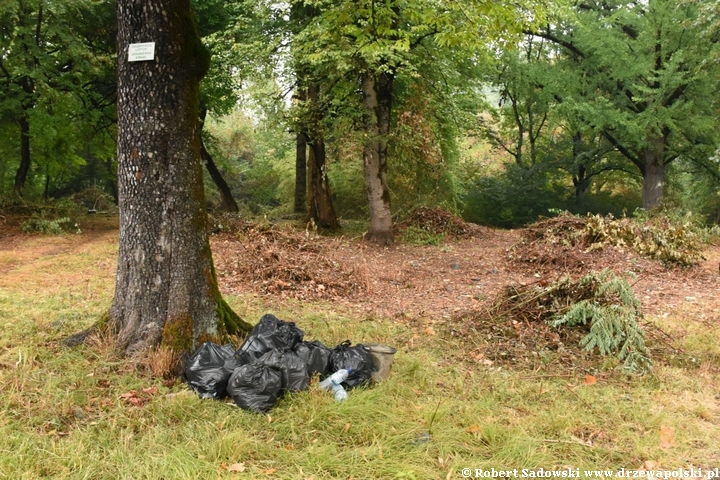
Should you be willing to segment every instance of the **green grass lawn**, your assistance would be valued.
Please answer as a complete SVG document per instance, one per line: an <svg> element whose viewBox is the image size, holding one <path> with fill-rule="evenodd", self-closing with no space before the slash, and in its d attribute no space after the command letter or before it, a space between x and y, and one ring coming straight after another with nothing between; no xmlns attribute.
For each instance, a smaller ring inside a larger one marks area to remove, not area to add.
<svg viewBox="0 0 720 480"><path fill-rule="evenodd" d="M389 319L358 320L364 317L326 303L290 302L276 304L252 295L227 299L244 318L255 322L266 311L296 322L309 339L319 339L331 347L342 340L388 343L398 348L390 380L370 388L351 391L347 401L338 405L330 395L315 388L283 398L269 414L250 414L225 401L200 400L181 383L172 386L151 375L143 363L122 360L99 342L70 350L57 345L59 340L91 324L108 308L113 286L112 264L115 252L109 239L64 253L39 258L0 278L0 478L177 479L215 478L354 479L385 478L429 479L463 478L463 468L478 469L636 469L650 460L660 469L687 467L720 467L720 393L714 373L718 366L720 333L695 322L692 311L683 316L655 319L668 332L682 324L676 343L693 362L657 362L653 372L640 378L612 371L598 373L596 384L586 385L584 373L563 370L534 372L485 365L464 355L460 343L438 326L430 334L421 323L402 324ZM145 403L137 408L120 395L135 390Z"/></svg>

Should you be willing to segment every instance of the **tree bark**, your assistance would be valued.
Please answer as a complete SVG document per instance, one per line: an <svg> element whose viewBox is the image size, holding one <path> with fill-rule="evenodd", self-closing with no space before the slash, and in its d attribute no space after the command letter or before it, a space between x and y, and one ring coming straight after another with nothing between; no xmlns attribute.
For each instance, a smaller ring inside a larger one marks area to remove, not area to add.
<svg viewBox="0 0 720 480"><path fill-rule="evenodd" d="M21 162L15 177L14 188L17 195L20 195L25 185L27 177L31 164L30 139L30 124L24 111L18 122L20 129L20 137L21 142L20 157Z"/></svg>
<svg viewBox="0 0 720 480"><path fill-rule="evenodd" d="M319 135L311 141L309 152L310 190L310 215L318 227L331 230L335 230L340 228L340 224L333 207L327 175L326 170L326 151L323 136Z"/></svg>
<svg viewBox="0 0 720 480"><path fill-rule="evenodd" d="M326 229L335 230L341 227L333 206L326 168L326 152L324 138L320 122L322 118L319 102L319 95L320 87L315 83L308 88L308 98L311 104L314 120L308 130L308 139L309 153L308 162L309 184L310 215L318 227Z"/></svg>
<svg viewBox="0 0 720 480"><path fill-rule="evenodd" d="M308 185L307 178L308 174L307 169L307 134L304 127L301 127L299 132L296 135L296 150L295 173L294 213L303 213L307 212L307 195ZM296 96L297 100L301 102L306 101L307 96L303 87L299 87ZM300 72L297 77L300 77Z"/></svg>
<svg viewBox="0 0 720 480"><path fill-rule="evenodd" d="M575 162L578 170L573 175L573 182L575 189L575 193L576 201L583 197L585 193L590 187L590 177L586 175L589 173L583 163L578 163L578 160L581 154L582 136L580 130L573 135L573 144L572 148L573 154L573 159Z"/></svg>
<svg viewBox="0 0 720 480"><path fill-rule="evenodd" d="M295 173L296 179L295 183L294 204L294 213L307 213L307 137L305 132L299 132L296 136L296 154Z"/></svg>
<svg viewBox="0 0 720 480"><path fill-rule="evenodd" d="M649 210L661 205L663 200L665 177L665 163L664 159L665 139L660 136L651 136L649 139L649 146L645 148L642 154L645 162L644 168L641 172L643 176L643 208Z"/></svg>
<svg viewBox="0 0 720 480"><path fill-rule="evenodd" d="M202 130L204 126L207 110L204 106L201 106L200 119L200 150L201 158L211 178L220 192L223 202L224 208L229 212L238 212L239 208L226 181L217 167L212 156L206 148L202 135Z"/></svg>
<svg viewBox="0 0 720 480"><path fill-rule="evenodd" d="M392 220L390 202L390 194L387 182L387 136L389 132L390 122L393 76L389 74L381 74L376 77L370 73L362 77L363 104L365 112L365 121L366 139L364 147L364 164L365 180L369 203L371 219L370 229L366 238L370 241L381 244L389 244L393 242Z"/></svg>
<svg viewBox="0 0 720 480"><path fill-rule="evenodd" d="M199 40L189 0L119 0L117 5L118 31L118 168L120 227L115 296L108 315L108 326L117 336L119 345L129 355L162 344L181 355L190 351L203 339L251 328L225 304L219 292L207 235L207 217L204 207L198 112L198 87L209 66L209 54ZM155 59L150 61L128 62L128 44L155 41Z"/></svg>

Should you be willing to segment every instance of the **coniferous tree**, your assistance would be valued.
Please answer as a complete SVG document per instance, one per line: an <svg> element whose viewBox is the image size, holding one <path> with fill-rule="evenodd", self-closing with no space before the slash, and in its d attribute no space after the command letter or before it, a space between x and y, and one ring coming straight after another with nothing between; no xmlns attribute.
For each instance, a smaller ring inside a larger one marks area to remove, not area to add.
<svg viewBox="0 0 720 480"><path fill-rule="evenodd" d="M576 4L577 20L533 31L537 35L552 41L563 48L570 69L576 72L574 87L561 98L568 110L585 125L600 132L605 139L637 168L643 179L643 207L652 208L662 203L668 165L680 158L695 161L717 170L709 161L719 145L716 90L717 65L707 61L707 54L713 50L712 42L699 26L699 4L694 2L680 3L668 0L654 0L639 2L611 1L586 1Z"/></svg>

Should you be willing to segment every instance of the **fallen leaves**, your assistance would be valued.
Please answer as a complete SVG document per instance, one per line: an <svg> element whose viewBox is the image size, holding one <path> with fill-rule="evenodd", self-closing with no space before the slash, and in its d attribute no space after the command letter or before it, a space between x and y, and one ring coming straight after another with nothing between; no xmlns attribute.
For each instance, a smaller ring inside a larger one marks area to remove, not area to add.
<svg viewBox="0 0 720 480"><path fill-rule="evenodd" d="M643 464L639 470L643 470L648 471L655 470L657 466L657 462L650 460L646 460Z"/></svg>
<svg viewBox="0 0 720 480"><path fill-rule="evenodd" d="M480 429L479 425L475 424L474 424L464 430L468 433L475 433L480 431Z"/></svg>
<svg viewBox="0 0 720 480"><path fill-rule="evenodd" d="M155 386L151 387L150 387L142 389L143 392L151 396L153 396L159 393L159 389Z"/></svg>
<svg viewBox="0 0 720 480"><path fill-rule="evenodd" d="M591 375L587 374L589 375L586 375L583 383L585 384L583 385L593 385L597 383L597 379L595 376Z"/></svg>
<svg viewBox="0 0 720 480"><path fill-rule="evenodd" d="M144 388L142 390L142 394L140 394L135 390L131 390L127 392L120 395L119 398L122 399L138 408L143 406L147 403L152 400L153 397L159 393L159 389L153 385L152 387Z"/></svg>
<svg viewBox="0 0 720 480"><path fill-rule="evenodd" d="M662 425L660 428L660 448L667 450L675 445L674 433L674 429L670 427Z"/></svg>

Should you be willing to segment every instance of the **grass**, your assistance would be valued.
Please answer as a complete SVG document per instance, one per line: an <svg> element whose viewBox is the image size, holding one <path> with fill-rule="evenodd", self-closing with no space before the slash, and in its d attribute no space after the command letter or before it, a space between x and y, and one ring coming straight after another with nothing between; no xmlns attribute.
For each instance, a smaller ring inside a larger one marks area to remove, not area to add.
<svg viewBox="0 0 720 480"><path fill-rule="evenodd" d="M255 320L268 311L297 323L310 339L317 338L331 346L343 340L389 343L399 348L389 380L372 388L351 391L347 402L336 404L330 395L311 389L283 398L268 415L251 414L223 401L199 400L182 384L169 386L138 364L122 361L101 343L68 350L57 345L58 340L91 324L110 304L115 250L110 237L60 253L32 258L0 278L0 478L154 479L161 478L276 478L289 479L370 478L427 479L461 478L461 468L525 468L636 469L649 459L663 469L693 466L706 468L720 466L720 425L719 390L714 374L720 364L720 334L699 320L696 311L679 311L676 316L651 318L672 335L682 352L677 361L657 362L653 373L641 377L612 373L598 375L595 385L585 385L583 376L557 370L549 374L485 366L464 356L459 343L451 337L433 333L424 322L398 323L388 319L371 319L328 303L275 302L249 295L227 299L243 317ZM129 404L121 394L155 386L158 394L141 394L148 402L140 408ZM244 472L229 472L226 467L241 462ZM661 426L673 429L672 439L661 435Z"/></svg>

